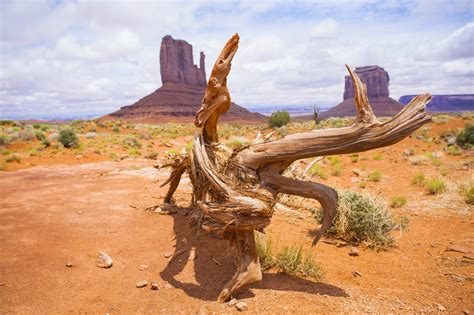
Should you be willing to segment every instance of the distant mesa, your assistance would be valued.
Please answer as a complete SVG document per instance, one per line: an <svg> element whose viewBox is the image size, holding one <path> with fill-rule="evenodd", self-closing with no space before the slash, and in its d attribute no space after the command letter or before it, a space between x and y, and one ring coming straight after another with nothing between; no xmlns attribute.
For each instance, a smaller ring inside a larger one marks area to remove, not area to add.
<svg viewBox="0 0 474 315"><path fill-rule="evenodd" d="M381 67L376 65L359 67L354 70L363 83L366 85L368 98L374 112L378 116L392 116L397 114L403 109L404 105L389 97L389 77L388 72ZM320 113L321 118L335 117L356 116L356 110L354 96L354 89L352 79L350 76L345 76L345 86L343 96L343 102L325 112Z"/></svg>
<svg viewBox="0 0 474 315"><path fill-rule="evenodd" d="M474 111L474 94L459 94L455 95L433 95L431 101L427 105L427 111L432 112L449 112L470 111ZM404 104L408 104L415 95L404 95L399 98L399 101Z"/></svg>
<svg viewBox="0 0 474 315"><path fill-rule="evenodd" d="M132 105L122 107L117 111L100 118L103 119L123 119L137 122L152 123L181 122L193 122L197 110L199 110L206 87L205 56L203 52L200 53L200 62L199 67L194 64L192 45L183 40L174 39L169 35L165 35L162 40L160 50L160 70L162 86L154 92L144 97ZM267 120L267 117L258 113L253 113L233 103L228 112L219 118L226 122L253 123L261 123Z"/></svg>

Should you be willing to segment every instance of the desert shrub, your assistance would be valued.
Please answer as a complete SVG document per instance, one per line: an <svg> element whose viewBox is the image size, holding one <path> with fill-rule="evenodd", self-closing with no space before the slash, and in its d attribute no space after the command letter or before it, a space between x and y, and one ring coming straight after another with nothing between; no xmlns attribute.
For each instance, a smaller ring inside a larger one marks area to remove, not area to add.
<svg viewBox="0 0 474 315"><path fill-rule="evenodd" d="M444 192L446 189L447 188L445 183L442 179L436 178L428 180L425 183L425 187L431 195L432 194L438 194Z"/></svg>
<svg viewBox="0 0 474 315"><path fill-rule="evenodd" d="M425 178L424 174L420 173L418 173L414 175L411 180L411 183L416 186L420 186L420 187L424 186L425 182Z"/></svg>
<svg viewBox="0 0 474 315"><path fill-rule="evenodd" d="M113 132L118 133L120 132L120 128L118 126L114 126L112 129Z"/></svg>
<svg viewBox="0 0 474 315"><path fill-rule="evenodd" d="M0 136L0 145L5 145L9 143L10 142L10 138L7 134L1 133Z"/></svg>
<svg viewBox="0 0 474 315"><path fill-rule="evenodd" d="M0 126L7 126L5 125L15 126L16 124L16 122L11 120L0 120Z"/></svg>
<svg viewBox="0 0 474 315"><path fill-rule="evenodd" d="M328 178L328 176L324 169L319 165L318 164L314 164L308 171L308 174L311 175L315 175L319 177L324 180Z"/></svg>
<svg viewBox="0 0 474 315"><path fill-rule="evenodd" d="M415 155L417 156L413 156L409 157L409 160L412 165L421 165L428 161L430 159L424 155Z"/></svg>
<svg viewBox="0 0 474 315"><path fill-rule="evenodd" d="M157 159L157 158L159 155L159 153L155 151L152 151L150 152L146 155L147 160L148 159Z"/></svg>
<svg viewBox="0 0 474 315"><path fill-rule="evenodd" d="M250 142L243 138L239 137L233 137L232 139L225 143L225 145L229 147L235 151L238 151L250 145Z"/></svg>
<svg viewBox="0 0 474 315"><path fill-rule="evenodd" d="M137 139L132 136L128 136L122 140L122 144L125 146L130 147L135 149L139 149L143 146L142 145Z"/></svg>
<svg viewBox="0 0 474 315"><path fill-rule="evenodd" d="M313 256L304 253L302 246L285 246L282 250L277 253L275 264L283 273L291 275L297 275L313 277L317 278L322 276L322 272L320 268L316 262Z"/></svg>
<svg viewBox="0 0 474 315"><path fill-rule="evenodd" d="M256 232L255 234L256 248L258 256L260 261L261 267L262 270L266 270L273 267L275 264L275 260L273 256L273 251L271 239L266 236L266 235L262 233Z"/></svg>
<svg viewBox="0 0 474 315"><path fill-rule="evenodd" d="M392 208L396 208L404 206L406 203L407 202L406 197L402 196L393 196L391 199L390 205Z"/></svg>
<svg viewBox="0 0 474 315"><path fill-rule="evenodd" d="M58 141L66 148L77 147L79 144L79 140L76 134L75 130L69 127L65 127L67 128L62 129L59 133Z"/></svg>
<svg viewBox="0 0 474 315"><path fill-rule="evenodd" d="M25 129L20 131L19 134L19 138L24 141L30 141L36 138L35 134L34 129L30 126L26 128Z"/></svg>
<svg viewBox="0 0 474 315"><path fill-rule="evenodd" d="M88 139L92 139L96 138L97 134L96 132L89 132L85 134L85 137Z"/></svg>
<svg viewBox="0 0 474 315"><path fill-rule="evenodd" d="M331 175L336 176L340 176L343 168L342 161L338 156L332 156L328 158L332 167L331 174Z"/></svg>
<svg viewBox="0 0 474 315"><path fill-rule="evenodd" d="M399 222L388 212L386 202L381 198L365 193L346 190L344 191L339 191L339 200L336 218L328 232L348 242L358 243L362 243L371 248L380 249L385 249L393 245L394 240L390 232L398 228L402 229L407 227L407 218L402 218ZM322 223L323 216L321 211L316 213L316 218L319 223Z"/></svg>
<svg viewBox="0 0 474 315"><path fill-rule="evenodd" d="M474 181L469 182L471 183L460 185L459 190L460 193L466 203L470 205L474 205Z"/></svg>
<svg viewBox="0 0 474 315"><path fill-rule="evenodd" d="M10 163L15 162L20 163L21 159L18 155L14 154L13 154L5 160L7 161L5 162Z"/></svg>
<svg viewBox="0 0 474 315"><path fill-rule="evenodd" d="M461 155L462 153L462 152L458 146L456 145L448 145L446 148L447 153L451 155Z"/></svg>
<svg viewBox="0 0 474 315"><path fill-rule="evenodd" d="M456 142L459 146L463 148L468 149L474 146L474 124L469 124L466 128L462 129L460 133L458 134L456 138Z"/></svg>
<svg viewBox="0 0 474 315"><path fill-rule="evenodd" d="M290 115L288 111L284 110L280 111L277 111L271 114L270 118L269 119L269 123L270 127L280 127L286 125L290 122Z"/></svg>
<svg viewBox="0 0 474 315"><path fill-rule="evenodd" d="M42 141L46 139L46 138L45 134L41 131L37 130L35 133L36 138L40 141Z"/></svg>
<svg viewBox="0 0 474 315"><path fill-rule="evenodd" d="M368 175L368 179L373 182L378 182L380 181L382 177L382 173L378 170L375 171Z"/></svg>
<svg viewBox="0 0 474 315"><path fill-rule="evenodd" d="M357 154L352 154L351 157L351 163L357 163L359 159L359 155Z"/></svg>
<svg viewBox="0 0 474 315"><path fill-rule="evenodd" d="M373 160L379 161L383 160L383 158L382 154L378 153L373 156Z"/></svg>

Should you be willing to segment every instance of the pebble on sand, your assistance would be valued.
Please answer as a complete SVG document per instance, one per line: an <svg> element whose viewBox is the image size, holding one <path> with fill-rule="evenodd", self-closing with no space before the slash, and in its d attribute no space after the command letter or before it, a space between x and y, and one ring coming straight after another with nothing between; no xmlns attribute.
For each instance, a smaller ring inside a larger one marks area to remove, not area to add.
<svg viewBox="0 0 474 315"><path fill-rule="evenodd" d="M139 281L136 285L137 288L142 288L147 286L148 282L145 280L141 280L143 281Z"/></svg>
<svg viewBox="0 0 474 315"><path fill-rule="evenodd" d="M159 290L160 288L160 286L158 282L154 281L152 281L151 284L151 290Z"/></svg>
<svg viewBox="0 0 474 315"><path fill-rule="evenodd" d="M235 304L236 309L239 311L243 311L247 309L247 303L243 302L239 302Z"/></svg>

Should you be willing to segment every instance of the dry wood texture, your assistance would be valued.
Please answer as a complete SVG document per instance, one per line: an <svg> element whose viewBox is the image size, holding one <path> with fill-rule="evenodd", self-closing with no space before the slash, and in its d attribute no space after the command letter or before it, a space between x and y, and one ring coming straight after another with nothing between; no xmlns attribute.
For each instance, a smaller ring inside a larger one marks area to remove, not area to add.
<svg viewBox="0 0 474 315"><path fill-rule="evenodd" d="M225 286L218 298L218 302L224 302L250 284L261 280L262 276L254 239L254 230L261 230L269 224L273 213L278 194L283 193L315 199L321 204L324 214L323 223L313 243L317 242L330 226L336 214L338 196L334 189L325 185L286 177L282 174L294 161L305 158L365 151L393 144L403 139L431 119L425 112L425 106L432 96L425 94L414 98L398 115L383 123L376 118L369 103L365 86L351 69L347 68L354 82L355 100L357 108L357 115L351 125L342 128L322 129L287 136L277 141L271 141L269 136L258 135L254 144L236 153L219 143L217 129L219 117L229 109L231 99L227 84L227 77L230 71L232 60L238 48L239 37L236 33L229 39L214 65L200 109L196 114L195 125L201 128L201 132L195 135L193 150L189 155L177 156L169 165L173 170L167 183L171 184L164 202L171 202L171 198L178 185L183 172L187 172L193 185L193 200L196 222L200 229L221 235L228 241L229 253L234 257L237 267L236 274Z"/></svg>

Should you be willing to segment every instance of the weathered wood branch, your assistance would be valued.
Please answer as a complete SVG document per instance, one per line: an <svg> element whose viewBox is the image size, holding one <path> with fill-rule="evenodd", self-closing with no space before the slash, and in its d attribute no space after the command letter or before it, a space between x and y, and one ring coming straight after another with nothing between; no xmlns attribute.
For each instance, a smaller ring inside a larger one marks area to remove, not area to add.
<svg viewBox="0 0 474 315"><path fill-rule="evenodd" d="M228 110L231 103L230 93L227 87L227 77L230 71L232 60L238 48L239 37L236 33L229 39L214 65L200 109L196 115L195 125L201 128L201 133L195 136L193 149L187 158L177 159L170 164L173 170L168 181L170 188L164 200L169 203L182 175L187 171L193 185L193 202L200 227L206 231L221 234L229 243L229 252L234 257L237 267L237 272L224 288L218 298L218 302L223 302L253 282L261 280L261 274L254 237L254 230L262 229L270 223L274 206L280 193L295 195L317 200L321 205L324 213L322 225L313 243L317 242L330 226L336 214L337 204L337 194L335 190L323 184L308 182L283 176L285 169L296 160L313 157L360 152L390 145L403 139L431 119L423 109L432 96L426 94L416 97L396 116L385 122L380 122L374 114L369 102L365 85L361 82L356 73L347 67L353 80L357 115L351 125L341 128L322 129L290 135L278 141L271 141L271 134L264 137L259 134L253 144L238 152L233 152L218 143L217 124L220 116Z"/></svg>

